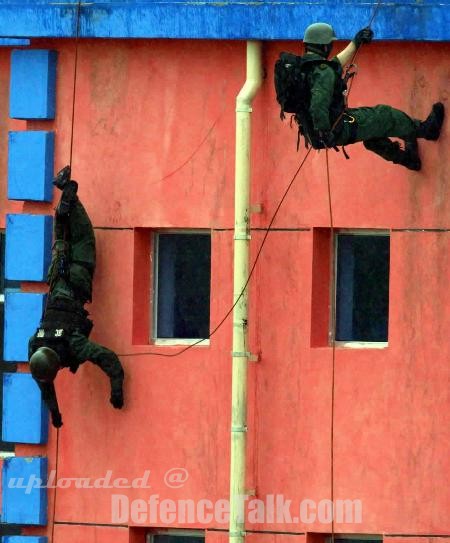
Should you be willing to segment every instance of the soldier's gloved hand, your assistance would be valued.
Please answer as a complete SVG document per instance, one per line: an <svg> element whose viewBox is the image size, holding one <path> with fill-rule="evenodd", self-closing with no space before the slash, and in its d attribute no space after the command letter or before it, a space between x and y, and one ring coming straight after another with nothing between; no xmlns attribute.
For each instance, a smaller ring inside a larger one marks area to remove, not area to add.
<svg viewBox="0 0 450 543"><path fill-rule="evenodd" d="M356 48L358 48L363 44L368 44L372 41L374 34L371 28L370 27L366 27L357 32L357 33L353 39L353 43L355 44Z"/></svg>
<svg viewBox="0 0 450 543"><path fill-rule="evenodd" d="M123 406L124 402L123 393L122 389L118 390L112 390L111 393L110 402L113 406L114 408L121 409Z"/></svg>
<svg viewBox="0 0 450 543"><path fill-rule="evenodd" d="M61 413L57 412L53 412L51 413L52 423L55 428L59 428L63 425Z"/></svg>
<svg viewBox="0 0 450 543"><path fill-rule="evenodd" d="M319 131L319 137L321 141L326 148L331 148L335 147L336 143L336 139L332 131Z"/></svg>

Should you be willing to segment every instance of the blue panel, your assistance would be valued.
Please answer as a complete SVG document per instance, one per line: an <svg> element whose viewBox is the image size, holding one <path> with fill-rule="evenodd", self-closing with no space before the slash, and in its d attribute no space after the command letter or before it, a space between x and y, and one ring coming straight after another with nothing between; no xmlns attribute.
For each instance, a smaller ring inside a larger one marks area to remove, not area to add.
<svg viewBox="0 0 450 543"><path fill-rule="evenodd" d="M368 24L377 0L281 0L249 2L235 0L219 2L212 0L193 2L189 0L170 1L140 0L104 0L82 4L79 13L79 37L141 38L186 38L286 40L300 40L306 26L312 22L325 21L334 25L340 39L350 39L358 29ZM374 28L377 39L446 41L450 39L450 12L448 0L402 0L402 2L381 2L374 23ZM45 0L24 0L20 1L3 1L0 7L0 26L7 30L7 35L13 37L74 37L77 33L78 1L65 2L63 6L51 5Z"/></svg>
<svg viewBox="0 0 450 543"><path fill-rule="evenodd" d="M47 50L13 50L11 57L10 106L10 117L20 119L54 119L55 113L56 67L56 52Z"/></svg>
<svg viewBox="0 0 450 543"><path fill-rule="evenodd" d="M10 280L27 281L42 281L46 279L47 270L51 260L51 250L53 217L45 215L9 214L6 218L6 232L5 277Z"/></svg>
<svg viewBox="0 0 450 543"><path fill-rule="evenodd" d="M26 46L30 45L30 40L28 39L15 39L11 38L7 39L3 38L0 38L0 47L5 46L5 47L18 46Z"/></svg>
<svg viewBox="0 0 450 543"><path fill-rule="evenodd" d="M2 472L2 522L10 524L37 525L45 525L47 521L47 490L44 486L47 480L48 463L47 458L35 457L11 457L4 460Z"/></svg>
<svg viewBox="0 0 450 543"><path fill-rule="evenodd" d="M3 543L48 543L48 538L44 536L4 536L2 540Z"/></svg>
<svg viewBox="0 0 450 543"><path fill-rule="evenodd" d="M8 161L8 198L15 200L52 201L52 187L54 152L54 133L42 131L9 132Z"/></svg>
<svg viewBox="0 0 450 543"><path fill-rule="evenodd" d="M3 357L6 362L23 362L28 361L28 340L35 332L38 326L42 316L46 296L42 294L11 292L7 292L5 298L4 333L4 353Z"/></svg>
<svg viewBox="0 0 450 543"><path fill-rule="evenodd" d="M41 392L38 386L30 374L20 373L3 373L3 403L2 426L2 441L17 443L42 444L47 442L48 434L48 411L43 402L41 396Z"/></svg>

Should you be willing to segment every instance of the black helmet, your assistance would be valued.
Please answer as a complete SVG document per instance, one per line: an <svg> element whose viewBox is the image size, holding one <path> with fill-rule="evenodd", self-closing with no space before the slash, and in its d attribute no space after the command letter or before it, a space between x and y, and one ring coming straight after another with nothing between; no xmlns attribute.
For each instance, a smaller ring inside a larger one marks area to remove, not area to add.
<svg viewBox="0 0 450 543"><path fill-rule="evenodd" d="M337 39L334 31L331 25L324 23L318 22L320 23L315 23L308 26L305 32L303 39L304 43L322 45L328 45L333 41Z"/></svg>
<svg viewBox="0 0 450 543"><path fill-rule="evenodd" d="M36 380L44 382L52 382L55 378L60 367L60 359L57 353L52 349L48 347L39 347L30 358L30 369L33 376Z"/></svg>

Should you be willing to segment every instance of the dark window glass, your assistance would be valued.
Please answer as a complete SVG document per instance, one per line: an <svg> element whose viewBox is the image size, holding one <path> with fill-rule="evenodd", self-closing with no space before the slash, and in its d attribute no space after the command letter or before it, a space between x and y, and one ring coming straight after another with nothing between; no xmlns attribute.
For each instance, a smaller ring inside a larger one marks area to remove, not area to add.
<svg viewBox="0 0 450 543"><path fill-rule="evenodd" d="M209 338L210 310L211 241L210 234L158 234L157 239L157 309L156 313L157 319L156 338Z"/></svg>
<svg viewBox="0 0 450 543"><path fill-rule="evenodd" d="M337 235L337 267L336 290L336 340L343 341L387 342L388 338L389 280L389 266L390 244L389 236L379 235L362 235L341 234Z"/></svg>
<svg viewBox="0 0 450 543"><path fill-rule="evenodd" d="M334 539L335 543L382 543L382 539L364 539L344 538L336 538Z"/></svg>
<svg viewBox="0 0 450 543"><path fill-rule="evenodd" d="M154 535L152 539L153 543L205 543L205 538L200 536L189 536L185 535L181 536L171 535Z"/></svg>

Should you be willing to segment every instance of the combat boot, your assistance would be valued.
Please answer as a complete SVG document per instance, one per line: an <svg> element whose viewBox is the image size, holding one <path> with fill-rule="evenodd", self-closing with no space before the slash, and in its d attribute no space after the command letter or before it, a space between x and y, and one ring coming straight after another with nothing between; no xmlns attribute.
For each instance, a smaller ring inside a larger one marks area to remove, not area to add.
<svg viewBox="0 0 450 543"><path fill-rule="evenodd" d="M78 187L78 183L74 180L70 180L65 183L62 192L61 196L60 201L56 209L56 214L60 217L64 217L68 216L70 211L78 199L77 194Z"/></svg>
<svg viewBox="0 0 450 543"><path fill-rule="evenodd" d="M53 180L53 184L58 188L61 190L63 190L66 184L70 181L71 169L69 165L66 166L60 170Z"/></svg>
<svg viewBox="0 0 450 543"><path fill-rule="evenodd" d="M419 156L418 149L417 140L414 139L412 140L405 141L405 146L404 150L401 150L399 145L398 153L393 161L395 164L399 164L411 170L416 171L421 171L421 160Z"/></svg>
<svg viewBox="0 0 450 543"><path fill-rule="evenodd" d="M440 102L436 102L438 103L433 104L432 109L429 115L425 121L421 122L418 128L416 133L416 137L436 141L439 137L441 129L444 119L444 105Z"/></svg>

